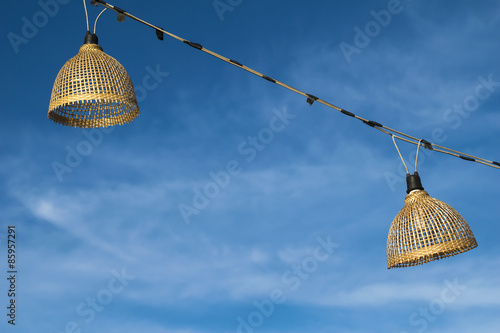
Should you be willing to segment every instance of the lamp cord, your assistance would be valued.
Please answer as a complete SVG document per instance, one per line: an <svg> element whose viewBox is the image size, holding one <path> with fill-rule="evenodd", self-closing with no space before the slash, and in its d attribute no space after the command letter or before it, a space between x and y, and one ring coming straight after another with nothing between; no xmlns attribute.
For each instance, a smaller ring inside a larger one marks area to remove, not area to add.
<svg viewBox="0 0 500 333"><path fill-rule="evenodd" d="M86 21L87 31L90 31L89 27L89 23L88 14L87 8L85 0L83 0L83 3L86 17Z"/></svg>
<svg viewBox="0 0 500 333"><path fill-rule="evenodd" d="M406 164L398 147L395 140L395 136L393 135L391 135L393 141L396 148L401 159L406 170L407 174L409 174L409 172ZM418 150L417 152L417 157L418 155Z"/></svg>
<svg viewBox="0 0 500 333"><path fill-rule="evenodd" d="M375 121L365 119L355 114L328 102L311 94L306 93L280 81L274 79L242 64L235 60L227 58L219 54L204 48L201 44L192 42L181 37L175 35L157 26L151 24L130 14L122 9L101 0L91 0L92 4L96 5L100 4L109 9L116 11L119 16L131 18L156 30L157 38L163 41L163 33L182 42L198 50L202 51L230 64L278 85L303 96L307 98L307 103L311 105L315 102L317 102L336 110L347 116L355 118L361 121L367 125L376 129L397 139L419 146L423 144L426 149L432 150L459 158L468 161L475 162L498 169L500 169L500 163L467 154L435 144L423 139L420 139L383 125Z"/></svg>
<svg viewBox="0 0 500 333"><path fill-rule="evenodd" d="M417 148L417 151L415 161L415 172L417 172L417 164L419 151L420 145L422 140L419 140Z"/></svg>
<svg viewBox="0 0 500 333"><path fill-rule="evenodd" d="M106 8L102 10L97 17L94 24L94 35L96 32L96 28L97 22L102 14L105 12L103 11L105 11L109 8Z"/></svg>

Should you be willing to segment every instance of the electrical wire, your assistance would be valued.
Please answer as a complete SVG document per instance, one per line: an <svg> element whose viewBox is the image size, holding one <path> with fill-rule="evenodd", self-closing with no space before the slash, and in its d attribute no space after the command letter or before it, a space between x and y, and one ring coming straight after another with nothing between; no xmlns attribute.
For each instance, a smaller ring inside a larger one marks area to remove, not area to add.
<svg viewBox="0 0 500 333"><path fill-rule="evenodd" d="M109 8L106 8L102 10L97 17L94 24L94 34L96 34L96 28L97 22L102 14L105 12L103 11L105 11Z"/></svg>
<svg viewBox="0 0 500 333"><path fill-rule="evenodd" d="M92 2L96 4L100 4L107 8L115 11L120 15L128 17L152 28L156 30L157 37L163 41L163 33L186 44L198 50L202 51L230 64L278 85L303 96L307 98L307 102L311 105L315 102L317 102L336 110L347 116L355 118L372 127L382 132L391 136L395 142L394 138L419 146L423 145L427 149L446 154L452 156L460 158L467 161L476 162L493 168L500 169L500 163L464 153L432 143L424 139L420 139L383 125L375 121L368 120L311 94L306 93L291 86L261 73L236 61L204 48L201 44L195 43L169 32L157 26L151 24L119 8L101 0L93 0Z"/></svg>
<svg viewBox="0 0 500 333"><path fill-rule="evenodd" d="M406 170L407 174L409 174L409 172L406 164L398 147L395 140L395 136L393 135L392 134L392 139L396 148L401 159ZM418 150L417 152L417 157L418 155Z"/></svg>
<svg viewBox="0 0 500 333"><path fill-rule="evenodd" d="M422 140L421 141L420 139L417 147L417 151L415 161L415 172L417 172L417 164L419 152L420 145Z"/></svg>
<svg viewBox="0 0 500 333"><path fill-rule="evenodd" d="M87 31L90 31L89 26L89 22L87 8L85 0L83 0L84 8L86 17L86 21Z"/></svg>

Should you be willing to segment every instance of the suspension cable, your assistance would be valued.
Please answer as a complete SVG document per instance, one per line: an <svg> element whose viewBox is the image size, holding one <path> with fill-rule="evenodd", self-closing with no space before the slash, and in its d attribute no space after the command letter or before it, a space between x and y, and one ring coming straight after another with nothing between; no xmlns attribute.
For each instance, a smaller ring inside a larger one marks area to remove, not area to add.
<svg viewBox="0 0 500 333"><path fill-rule="evenodd" d="M432 143L424 139L420 139L383 125L375 121L368 120L311 94L306 93L291 86L285 83L263 74L234 60L204 48L201 44L192 42L167 31L161 28L136 17L120 8L101 0L91 0L91 3L96 6L100 4L109 9L116 11L120 17L128 17L152 28L155 29L158 39L163 40L163 33L186 44L196 49L211 55L223 61L246 71L303 96L307 98L307 103L311 105L315 102L320 103L328 107L336 110L347 116L357 119L369 126L379 130L384 133L390 135L394 140L395 138L418 146L422 146L427 149L453 156L467 161L476 162L493 168L500 169L500 163L464 153Z"/></svg>

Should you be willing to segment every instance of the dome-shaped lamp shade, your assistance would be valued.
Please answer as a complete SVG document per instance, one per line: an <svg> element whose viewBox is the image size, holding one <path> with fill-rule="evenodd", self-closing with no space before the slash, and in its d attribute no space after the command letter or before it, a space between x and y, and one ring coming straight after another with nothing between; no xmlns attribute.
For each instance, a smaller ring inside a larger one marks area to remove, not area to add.
<svg viewBox="0 0 500 333"><path fill-rule="evenodd" d="M63 66L57 76L53 87L48 114L48 118L55 122L68 126L86 128L104 127L127 123L139 115L139 110L133 84L128 74L122 65L112 57L104 53L102 49L97 43L97 38L93 34L94 39L89 39L87 34L85 44L81 46L79 52Z"/></svg>
<svg viewBox="0 0 500 333"><path fill-rule="evenodd" d="M394 219L390 228L387 243L387 262L388 268L413 266L459 254L477 247L477 243L473 234L467 223L455 209L443 202L433 198L422 188L410 191L405 200L405 205Z"/></svg>

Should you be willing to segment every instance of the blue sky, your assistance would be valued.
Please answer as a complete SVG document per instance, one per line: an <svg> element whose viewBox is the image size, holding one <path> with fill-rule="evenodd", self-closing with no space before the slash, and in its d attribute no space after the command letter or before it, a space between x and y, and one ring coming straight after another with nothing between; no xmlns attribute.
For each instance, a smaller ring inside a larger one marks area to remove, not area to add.
<svg viewBox="0 0 500 333"><path fill-rule="evenodd" d="M390 224L404 203L405 190L403 166L389 136L317 103L309 107L304 98L167 37L160 43L153 30L129 19L119 24L113 11L104 12L97 26L100 46L126 68L137 90L141 114L133 123L106 130L85 131L54 124L47 119L49 99L57 71L77 53L86 31L83 3L77 0L12 1L2 13L2 76L3 114L0 126L0 203L1 331L62 333L67 332L121 333L304 332L475 332L496 333L500 327L500 248L498 244L499 170L427 150L421 151L418 169L428 194L455 207L470 225L480 246L464 254L412 268L386 270L386 241ZM500 160L500 128L499 1L335 1L218 1L121 1L109 2L165 29L355 113L420 138L491 160ZM16 327L7 324L6 234L8 225L17 227ZM412 172L416 146L400 143L401 152ZM88 5L91 25L101 9ZM66 165L66 172L57 174L53 165ZM368 40L355 35L370 28ZM193 207L188 217L178 207ZM346 53L346 45L357 49ZM210 197L199 198L206 190Z"/></svg>

